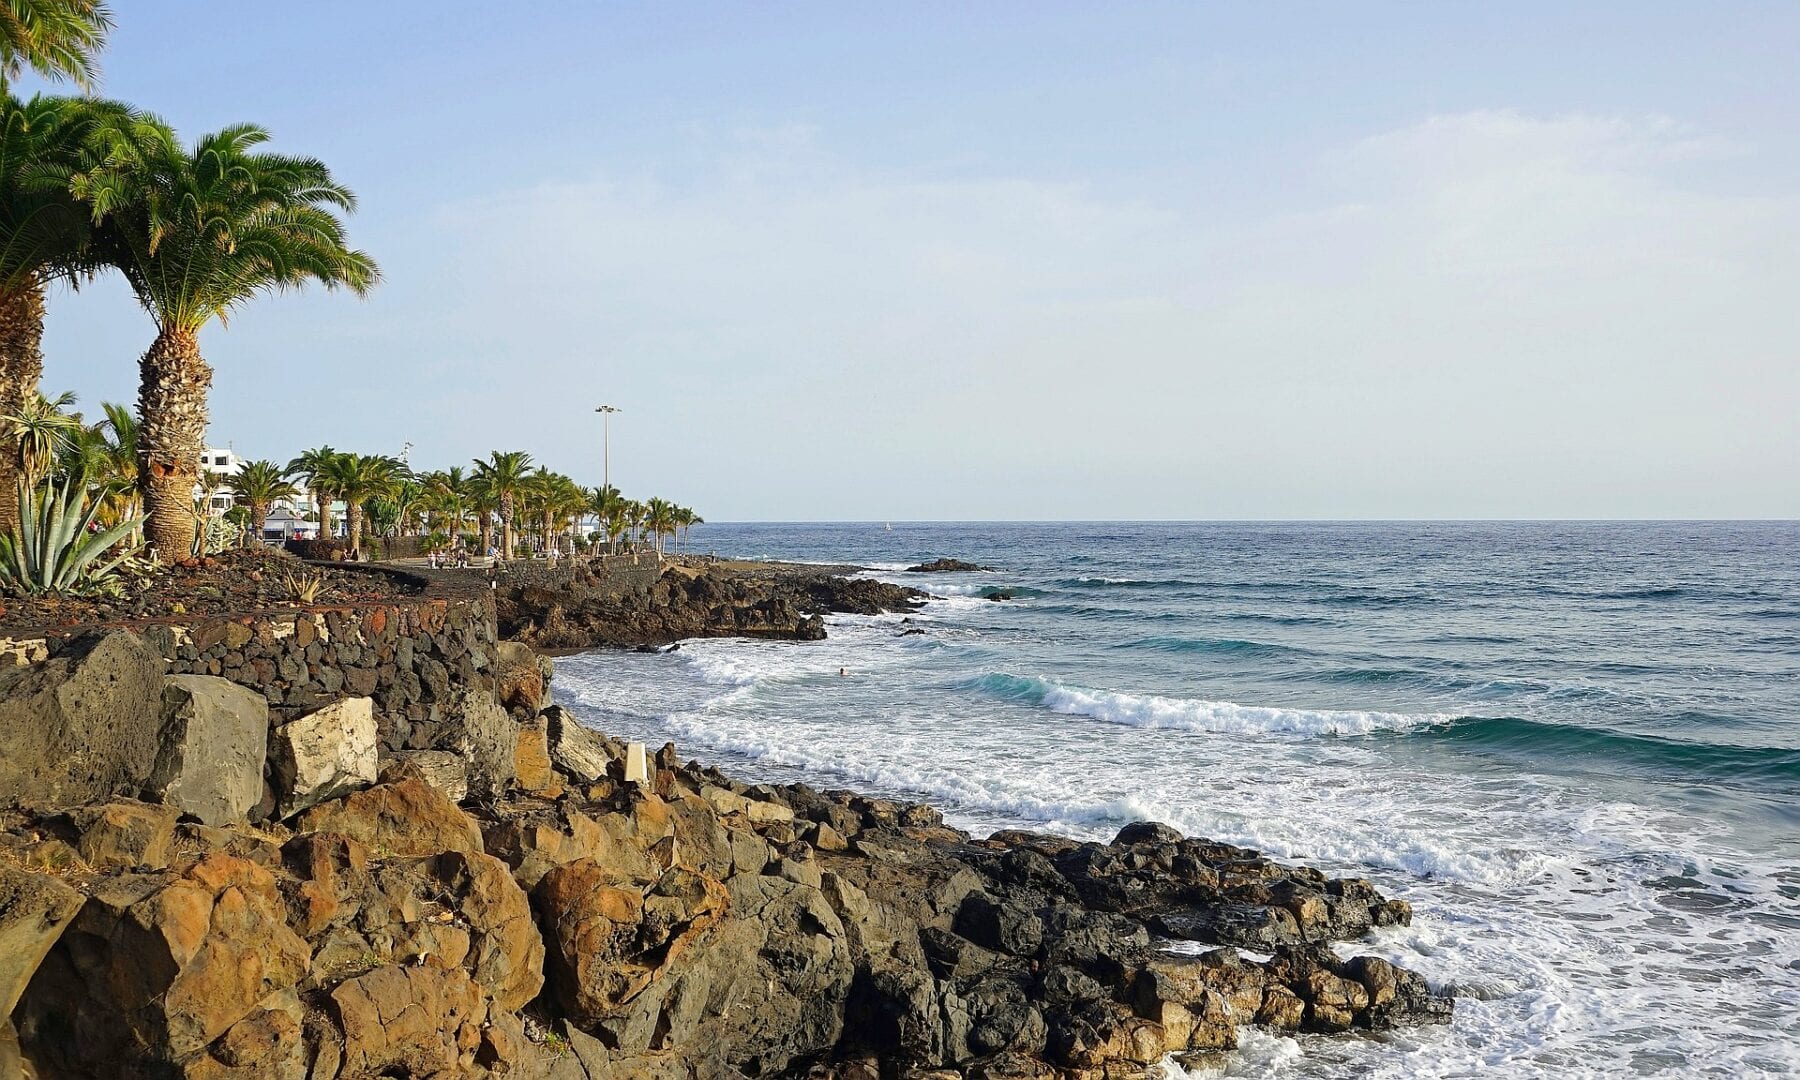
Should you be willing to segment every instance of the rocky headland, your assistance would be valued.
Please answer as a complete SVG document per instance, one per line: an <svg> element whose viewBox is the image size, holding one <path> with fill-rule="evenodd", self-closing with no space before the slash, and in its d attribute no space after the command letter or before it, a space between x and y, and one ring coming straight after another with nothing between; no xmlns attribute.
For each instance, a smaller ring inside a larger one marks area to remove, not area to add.
<svg viewBox="0 0 1800 1080"><path fill-rule="evenodd" d="M780 564L669 560L601 572L583 564L551 572L537 567L506 574L497 581L496 598L502 636L551 652L600 647L662 646L687 638L733 636L809 641L825 638L824 615L916 611L927 593L873 580L843 576L840 568Z"/></svg>
<svg viewBox="0 0 1800 1080"><path fill-rule="evenodd" d="M1412 914L1361 879L1339 879L1142 822L1101 844L1017 831L973 838L927 806L796 785L747 785L664 747L629 781L627 747L581 725L552 699L553 662L514 642L494 642L495 617L526 639L649 643L692 626L789 626L787 618L716 614L773 599L740 579L645 569L648 607L665 597L684 614L643 615L606 632L599 599L538 609L491 589L488 628L447 629L458 608L428 584L408 609L371 621L324 613L245 618L242 640L209 630L111 628L34 650L12 649L0 679L0 996L0 1077L332 1078L490 1076L579 1080L632 1077L1111 1078L1142 1076L1167 1057L1191 1066L1231 1050L1241 1027L1328 1033L1446 1021L1452 1006L1413 972L1335 948ZM383 700L353 693L294 706L292 696L336 665L406 676L438 660L442 648L471 674ZM797 622L839 603L906 599L801 577L779 587ZM263 655L299 656L290 679L261 687ZM284 654L302 623L330 639Z"/></svg>

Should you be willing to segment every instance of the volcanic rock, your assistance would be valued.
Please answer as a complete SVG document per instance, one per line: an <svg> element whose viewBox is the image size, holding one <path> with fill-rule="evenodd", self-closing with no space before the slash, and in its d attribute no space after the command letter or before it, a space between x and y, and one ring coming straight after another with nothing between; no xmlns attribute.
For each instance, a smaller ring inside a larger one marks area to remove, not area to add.
<svg viewBox="0 0 1800 1080"><path fill-rule="evenodd" d="M0 804L57 807L139 793L156 764L163 705L163 657L140 637L117 631L85 644L83 648L31 665L0 670Z"/></svg>
<svg viewBox="0 0 1800 1080"><path fill-rule="evenodd" d="M32 975L84 903L83 895L49 875L0 866L0 1017L10 1016Z"/></svg>
<svg viewBox="0 0 1800 1080"><path fill-rule="evenodd" d="M370 699L364 696L344 699L282 725L273 734L269 759L281 817L285 818L314 805L375 782L378 774L377 732Z"/></svg>
<svg viewBox="0 0 1800 1080"><path fill-rule="evenodd" d="M267 700L261 695L228 680L208 676L180 675L164 677L161 729L158 754L146 785L152 796L212 826L242 820L262 800L269 725Z"/></svg>

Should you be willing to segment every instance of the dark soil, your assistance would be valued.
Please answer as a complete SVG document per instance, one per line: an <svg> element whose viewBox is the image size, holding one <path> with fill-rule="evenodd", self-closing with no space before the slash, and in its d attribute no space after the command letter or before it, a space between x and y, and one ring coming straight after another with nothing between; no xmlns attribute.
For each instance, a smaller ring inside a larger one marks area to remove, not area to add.
<svg viewBox="0 0 1800 1080"><path fill-rule="evenodd" d="M0 596L0 630L66 628L99 622L234 615L325 605L347 605L413 595L423 591L423 582L375 570L307 563L285 553L263 548L229 551L197 562L163 567L126 575L120 596L58 597ZM301 598L289 578L305 584L317 577L324 581L310 602Z"/></svg>

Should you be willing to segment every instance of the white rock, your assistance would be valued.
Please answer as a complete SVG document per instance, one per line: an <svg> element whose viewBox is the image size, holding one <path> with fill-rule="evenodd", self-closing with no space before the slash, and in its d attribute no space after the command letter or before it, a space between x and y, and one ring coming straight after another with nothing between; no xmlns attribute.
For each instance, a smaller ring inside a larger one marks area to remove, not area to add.
<svg viewBox="0 0 1800 1080"><path fill-rule="evenodd" d="M286 818L310 806L375 783L378 775L377 731L370 697L347 698L293 721L276 730L271 754L280 817Z"/></svg>
<svg viewBox="0 0 1800 1080"><path fill-rule="evenodd" d="M624 779L628 782L644 783L648 781L648 772L644 744L635 742L628 744L625 758Z"/></svg>

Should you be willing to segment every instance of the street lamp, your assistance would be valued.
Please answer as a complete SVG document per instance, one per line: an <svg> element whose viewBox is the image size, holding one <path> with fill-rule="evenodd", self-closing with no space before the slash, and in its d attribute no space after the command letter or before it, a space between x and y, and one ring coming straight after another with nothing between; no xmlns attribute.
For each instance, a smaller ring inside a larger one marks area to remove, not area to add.
<svg viewBox="0 0 1800 1080"><path fill-rule="evenodd" d="M603 485L605 490L610 490L610 466L609 433L610 415L622 411L616 407L604 404L597 407L594 411L603 415Z"/></svg>
<svg viewBox="0 0 1800 1080"><path fill-rule="evenodd" d="M603 416L603 473L602 504L597 508L601 530L608 533L610 546L610 529L607 523L604 507L604 500L607 494L611 492L610 477L610 414L622 411L613 406L602 404L594 410Z"/></svg>

